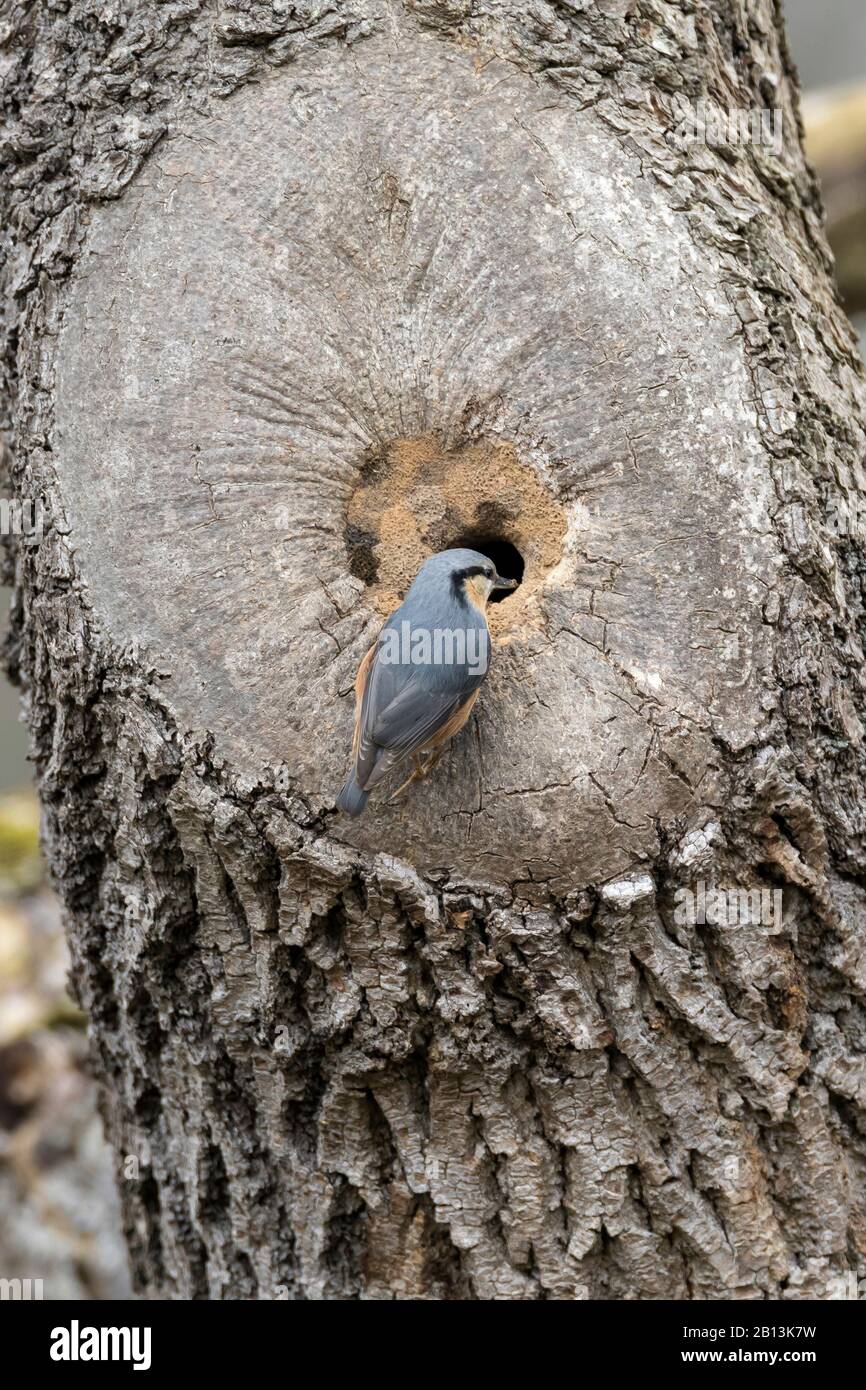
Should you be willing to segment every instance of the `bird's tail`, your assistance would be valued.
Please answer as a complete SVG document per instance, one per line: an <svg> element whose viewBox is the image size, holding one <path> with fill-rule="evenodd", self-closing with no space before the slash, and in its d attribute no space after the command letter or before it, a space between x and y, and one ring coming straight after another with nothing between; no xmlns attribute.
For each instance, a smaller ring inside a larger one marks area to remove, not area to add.
<svg viewBox="0 0 866 1390"><path fill-rule="evenodd" d="M347 777L341 788L337 798L337 806L340 810L353 817L359 816L366 806L369 796L369 792L365 791L358 786L354 768Z"/></svg>

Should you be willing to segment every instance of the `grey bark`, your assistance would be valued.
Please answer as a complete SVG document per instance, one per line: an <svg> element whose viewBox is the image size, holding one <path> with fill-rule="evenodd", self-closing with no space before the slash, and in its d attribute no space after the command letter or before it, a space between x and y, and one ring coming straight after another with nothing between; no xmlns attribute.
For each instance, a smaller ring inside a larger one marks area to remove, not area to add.
<svg viewBox="0 0 866 1390"><path fill-rule="evenodd" d="M120 4L71 4L9 10L5 37L6 381L16 490L47 499L48 533L15 554L16 624L8 659L27 701L53 875L67 909L76 993L88 1013L137 1286L167 1298L825 1298L864 1266L864 950L862 366L834 290L817 189L800 147L796 80L773 3L605 0L594 3ZM384 611L423 553L474 527L512 538L528 559L522 590L497 611L495 665L471 725L427 786L347 827L332 811L351 733L351 679ZM679 99L783 110L783 143L714 146L682 138ZM699 883L784 891L776 926L680 922L676 894Z"/></svg>

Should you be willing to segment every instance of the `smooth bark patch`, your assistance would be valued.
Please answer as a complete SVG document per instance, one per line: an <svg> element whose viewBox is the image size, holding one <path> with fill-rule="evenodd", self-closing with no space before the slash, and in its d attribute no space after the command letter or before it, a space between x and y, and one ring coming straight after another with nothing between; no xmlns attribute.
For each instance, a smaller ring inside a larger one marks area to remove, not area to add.
<svg viewBox="0 0 866 1390"><path fill-rule="evenodd" d="M332 806L350 742L352 679L384 613L397 602L424 552L477 524L479 507L493 508L526 561L524 584L492 618L504 646L473 720L427 786L344 832L360 847L400 854L423 869L450 863L469 873L553 875L573 886L620 871L658 849L657 825L694 811L696 788L709 789L716 737L739 747L756 738L768 644L761 609L775 570L765 470L738 325L716 273L640 166L598 119L500 59L477 64L472 53L416 33L407 45L396 34L297 63L290 72L239 92L218 115L178 126L121 203L95 213L59 346L56 440L77 561L105 633L121 645L134 633L162 672L162 690L180 730L209 730L217 752L252 777L279 763L315 810ZM419 449L406 495L388 492L376 466L404 468Z"/></svg>

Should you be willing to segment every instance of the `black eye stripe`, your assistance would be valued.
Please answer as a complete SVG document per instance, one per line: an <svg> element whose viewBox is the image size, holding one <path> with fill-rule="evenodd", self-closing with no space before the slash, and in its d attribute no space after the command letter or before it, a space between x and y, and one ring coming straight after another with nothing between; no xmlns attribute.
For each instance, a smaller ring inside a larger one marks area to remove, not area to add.
<svg viewBox="0 0 866 1390"><path fill-rule="evenodd" d="M492 577L492 571L481 565L476 565L455 571L452 575L452 585L455 591L462 597L462 585L468 579L479 575L483 575L488 578Z"/></svg>

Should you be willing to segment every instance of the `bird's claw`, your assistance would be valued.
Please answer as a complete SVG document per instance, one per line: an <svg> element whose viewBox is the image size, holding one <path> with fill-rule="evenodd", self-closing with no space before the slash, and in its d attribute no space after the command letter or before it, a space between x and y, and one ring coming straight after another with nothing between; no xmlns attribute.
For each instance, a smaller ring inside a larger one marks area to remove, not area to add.
<svg viewBox="0 0 866 1390"><path fill-rule="evenodd" d="M414 768L412 773L406 780L389 798L389 803L393 802L413 783L417 780L423 780L438 762L441 755L441 750L437 750L423 763L418 755L413 755Z"/></svg>
<svg viewBox="0 0 866 1390"><path fill-rule="evenodd" d="M413 755L413 760L414 766L413 771L403 784L395 790L389 798L389 802L394 802L414 781L419 780L423 777L424 772L419 759L417 755Z"/></svg>

